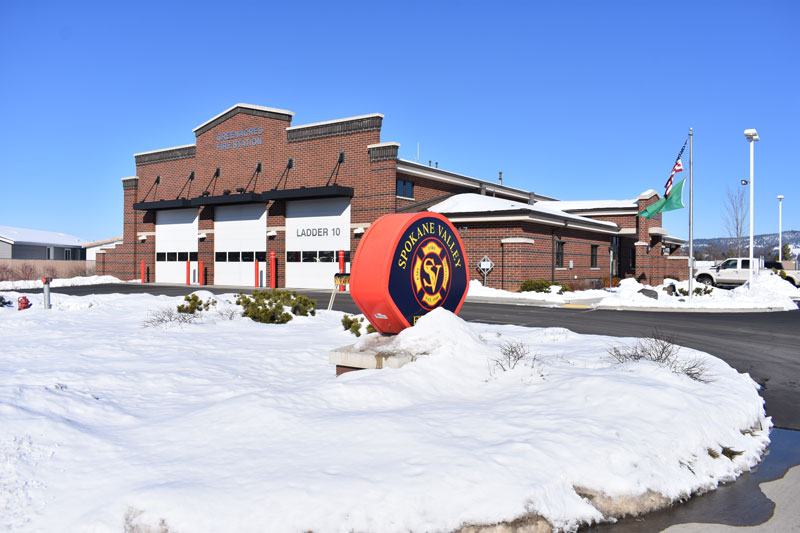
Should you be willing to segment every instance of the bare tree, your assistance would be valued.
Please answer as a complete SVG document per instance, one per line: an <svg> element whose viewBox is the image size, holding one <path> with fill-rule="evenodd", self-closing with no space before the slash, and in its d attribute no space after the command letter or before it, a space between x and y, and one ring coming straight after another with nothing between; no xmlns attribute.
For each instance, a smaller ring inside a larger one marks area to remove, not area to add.
<svg viewBox="0 0 800 533"><path fill-rule="evenodd" d="M742 257L743 244L743 240L745 232L745 224L748 214L748 206L745 200L745 194L743 188L737 188L735 193L729 188L727 191L727 198L724 203L724 218L725 224L729 237L734 240L734 246L737 257Z"/></svg>

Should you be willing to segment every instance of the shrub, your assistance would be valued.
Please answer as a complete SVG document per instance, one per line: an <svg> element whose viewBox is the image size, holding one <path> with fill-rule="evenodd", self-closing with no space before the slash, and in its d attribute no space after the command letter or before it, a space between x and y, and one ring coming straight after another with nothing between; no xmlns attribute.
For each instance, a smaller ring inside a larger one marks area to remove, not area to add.
<svg viewBox="0 0 800 533"><path fill-rule="evenodd" d="M38 278L38 270L33 264L25 262L20 264L16 269L15 276L17 280L33 280Z"/></svg>
<svg viewBox="0 0 800 533"><path fill-rule="evenodd" d="M178 312L169 306L155 311L149 312L148 317L142 322L142 327L165 327L173 323L182 327L183 324L192 323L201 316L198 314L184 313Z"/></svg>
<svg viewBox="0 0 800 533"><path fill-rule="evenodd" d="M341 323L346 331L350 331L352 333L357 337L361 337L361 329L364 321L364 317L357 318L354 316L350 316L345 314L342 319ZM367 323L366 328L366 333L373 333L377 331L370 323Z"/></svg>
<svg viewBox="0 0 800 533"><path fill-rule="evenodd" d="M195 294L193 294L184 296L184 300L189 303L185 305L181 304L177 306L177 312L182 313L193 314L197 312L208 311L212 306L216 306L217 302L215 299L211 298L204 302Z"/></svg>
<svg viewBox="0 0 800 533"><path fill-rule="evenodd" d="M243 307L243 315L255 321L265 323L285 323L292 320L293 316L314 316L316 302L293 291L255 291L251 293L252 298L239 292L236 303ZM284 307L290 307L291 313L285 312Z"/></svg>
<svg viewBox="0 0 800 533"><path fill-rule="evenodd" d="M5 299L1 294L0 296L0 307L9 307L13 305L11 301L5 300Z"/></svg>
<svg viewBox="0 0 800 533"><path fill-rule="evenodd" d="M15 272L13 268L9 264L5 263L0 263L0 281L15 281Z"/></svg>
<svg viewBox="0 0 800 533"><path fill-rule="evenodd" d="M561 287L561 292L567 292L571 291L570 287L563 283L555 282L541 279L535 280L528 279L528 280L523 281L520 287L520 292L534 292L545 293L550 292L550 286L556 285Z"/></svg>
<svg viewBox="0 0 800 533"><path fill-rule="evenodd" d="M698 296L710 295L713 291L712 287L705 286L703 287L695 287L693 290L693 295ZM689 294L688 289L679 288L678 293L683 296L688 296Z"/></svg>
<svg viewBox="0 0 800 533"><path fill-rule="evenodd" d="M607 351L614 361L619 364L644 360L653 362L677 374L682 374L698 382L707 383L711 381L705 361L699 358L683 361L678 356L680 347L675 344L677 338L676 334L667 335L656 329L647 337L638 340L634 346L612 347Z"/></svg>
<svg viewBox="0 0 800 533"><path fill-rule="evenodd" d="M621 279L622 278L616 277L611 278L611 281L609 285L609 277L605 276L602 281L602 286L606 288L611 288L616 287L618 286Z"/></svg>

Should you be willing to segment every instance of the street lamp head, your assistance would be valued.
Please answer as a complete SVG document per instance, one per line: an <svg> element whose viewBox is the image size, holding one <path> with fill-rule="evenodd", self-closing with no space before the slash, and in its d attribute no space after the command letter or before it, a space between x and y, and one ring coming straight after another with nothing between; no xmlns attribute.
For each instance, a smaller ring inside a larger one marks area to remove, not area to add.
<svg viewBox="0 0 800 533"><path fill-rule="evenodd" d="M777 199L780 200L784 199L784 196L783 195L779 195L778 194Z"/></svg>
<svg viewBox="0 0 800 533"><path fill-rule="evenodd" d="M758 135L756 129L747 129L743 132L749 142L755 141L759 141L760 140Z"/></svg>
<svg viewBox="0 0 800 533"><path fill-rule="evenodd" d="M741 181L741 185L747 185L749 184L749 180L743 179Z"/></svg>

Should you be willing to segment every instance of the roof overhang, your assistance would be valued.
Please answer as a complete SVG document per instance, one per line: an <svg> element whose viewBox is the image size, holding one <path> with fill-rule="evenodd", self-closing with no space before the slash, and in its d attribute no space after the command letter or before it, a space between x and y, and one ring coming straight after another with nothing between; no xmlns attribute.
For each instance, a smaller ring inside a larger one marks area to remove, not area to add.
<svg viewBox="0 0 800 533"><path fill-rule="evenodd" d="M577 229L613 235L618 234L619 229L616 225L612 226L606 223L593 224L590 220L578 221L525 210L511 210L507 211L496 211L489 215L485 212L461 213L441 213L452 222L505 222L510 221L536 223L557 227Z"/></svg>
<svg viewBox="0 0 800 533"><path fill-rule="evenodd" d="M2 242L12 245L16 244L15 243L15 241L11 239L6 238L2 236L0 236L0 242Z"/></svg>
<svg viewBox="0 0 800 533"><path fill-rule="evenodd" d="M149 202L140 202L133 205L134 210L162 210L209 206L232 205L254 203L265 203L276 200L288 200L317 199L335 197L354 197L354 188L335 185L331 186L307 187L292 189L275 189L260 193L250 192L209 196L202 196L190 199L184 198L173 200L164 200Z"/></svg>

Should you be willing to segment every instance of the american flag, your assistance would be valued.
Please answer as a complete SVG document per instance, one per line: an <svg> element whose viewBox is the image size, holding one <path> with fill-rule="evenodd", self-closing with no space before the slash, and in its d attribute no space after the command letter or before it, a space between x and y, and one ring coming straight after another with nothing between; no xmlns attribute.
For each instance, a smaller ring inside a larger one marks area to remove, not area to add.
<svg viewBox="0 0 800 533"><path fill-rule="evenodd" d="M682 163L681 158L686 146L688 139L684 144L679 153L669 178L665 185L665 198L668 198L671 192L673 184L673 178L676 173L683 171Z"/></svg>

